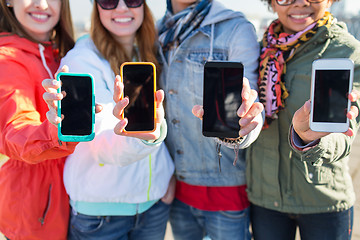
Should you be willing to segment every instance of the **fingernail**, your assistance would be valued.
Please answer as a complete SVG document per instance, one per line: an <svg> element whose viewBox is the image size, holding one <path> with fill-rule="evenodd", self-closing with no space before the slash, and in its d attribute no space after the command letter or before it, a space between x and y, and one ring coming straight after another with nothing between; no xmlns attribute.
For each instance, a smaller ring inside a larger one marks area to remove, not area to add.
<svg viewBox="0 0 360 240"><path fill-rule="evenodd" d="M58 82L57 80L53 80L52 83L55 87L56 86Z"/></svg>

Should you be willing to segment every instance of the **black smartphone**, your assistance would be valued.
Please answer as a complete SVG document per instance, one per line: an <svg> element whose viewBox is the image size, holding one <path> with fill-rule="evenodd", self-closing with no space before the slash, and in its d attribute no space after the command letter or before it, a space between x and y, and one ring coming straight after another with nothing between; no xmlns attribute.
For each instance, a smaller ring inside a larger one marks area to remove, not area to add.
<svg viewBox="0 0 360 240"><path fill-rule="evenodd" d="M124 85L124 92L122 96L130 98L128 106L124 109L123 116L128 119L128 123L124 130L128 132L152 132L155 130L156 108L155 100L156 82L156 68L154 64L150 62L126 62L121 65L120 70L121 78Z"/></svg>
<svg viewBox="0 0 360 240"><path fill-rule="evenodd" d="M310 127L313 131L326 132L344 132L348 130L349 126L349 119L345 116L350 109L351 102L347 97L350 92L351 92L352 86L354 66L352 60L345 58L335 58L331 59L320 59L313 62L312 69L311 105L310 122Z"/></svg>
<svg viewBox="0 0 360 240"><path fill-rule="evenodd" d="M211 61L207 61L204 66L203 104L203 108L204 110L202 130L204 136L209 137L235 138L239 137L239 132L240 128L239 123L240 118L237 115L237 111L241 104L242 100L241 94L243 85L243 64L239 62Z"/></svg>
<svg viewBox="0 0 360 240"><path fill-rule="evenodd" d="M57 80L61 81L61 86L58 90L58 92L65 91L67 95L60 101L58 101L58 116L64 115L64 118L58 126L58 135L60 140L70 142L90 141L94 138L95 108L94 85L92 76L89 74L67 73L59 73L57 76Z"/></svg>

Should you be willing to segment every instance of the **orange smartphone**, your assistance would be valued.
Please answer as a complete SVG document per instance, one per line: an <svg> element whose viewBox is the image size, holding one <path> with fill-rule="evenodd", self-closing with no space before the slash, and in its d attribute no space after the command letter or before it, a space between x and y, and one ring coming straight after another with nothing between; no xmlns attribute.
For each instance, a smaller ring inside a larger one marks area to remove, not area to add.
<svg viewBox="0 0 360 240"><path fill-rule="evenodd" d="M120 68L120 73L124 88L122 97L129 97L129 105L124 109L123 116L128 119L128 123L124 130L127 132L151 132L155 131L156 111L155 95L156 87L156 66L151 62L124 62Z"/></svg>

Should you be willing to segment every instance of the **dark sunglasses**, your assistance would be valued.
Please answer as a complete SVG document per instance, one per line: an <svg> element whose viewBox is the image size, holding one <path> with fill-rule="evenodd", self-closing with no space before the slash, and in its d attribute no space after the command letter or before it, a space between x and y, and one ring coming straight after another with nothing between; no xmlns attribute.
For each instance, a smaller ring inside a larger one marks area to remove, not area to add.
<svg viewBox="0 0 360 240"><path fill-rule="evenodd" d="M296 2L296 0L276 0L277 4L281 6L287 6L292 4ZM312 3L319 3L325 1L323 0L307 0L307 2Z"/></svg>
<svg viewBox="0 0 360 240"><path fill-rule="evenodd" d="M120 0L96 0L97 4L99 4L100 7L105 10L111 10L116 8L117 7ZM141 6L144 2L144 0L124 0L125 5L129 8L136 8Z"/></svg>

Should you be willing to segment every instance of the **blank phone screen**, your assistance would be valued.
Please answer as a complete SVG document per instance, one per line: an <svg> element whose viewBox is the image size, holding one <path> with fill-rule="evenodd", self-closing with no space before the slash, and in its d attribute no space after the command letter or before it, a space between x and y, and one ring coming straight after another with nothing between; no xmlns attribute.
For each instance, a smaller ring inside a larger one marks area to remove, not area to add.
<svg viewBox="0 0 360 240"><path fill-rule="evenodd" d="M347 96L349 91L350 70L316 70L315 75L314 95L313 118L313 122L323 122L342 123L346 123L347 118L346 117L348 102Z"/></svg>
<svg viewBox="0 0 360 240"><path fill-rule="evenodd" d="M241 104L241 94L243 82L243 68L241 63L222 63L219 65L215 62L210 64L206 64L204 70L204 87L203 106L204 110L203 123L203 135L211 137L220 137L235 138L239 137L239 132L240 128L239 123L239 118L237 115L237 110Z"/></svg>
<svg viewBox="0 0 360 240"><path fill-rule="evenodd" d="M129 97L129 102L128 106L124 109L124 116L128 119L128 123L125 129L127 131L153 131L155 124L155 111L154 80L154 69L152 65L140 64L131 64L123 66L123 74L124 92L124 96Z"/></svg>
<svg viewBox="0 0 360 240"><path fill-rule="evenodd" d="M61 114L65 115L61 125L61 133L64 135L80 135L78 136L88 135L92 133L92 108L93 110L92 101L92 81L90 77L84 76L73 76L63 75L59 78L62 82L61 90L66 92L66 96L61 102Z"/></svg>

